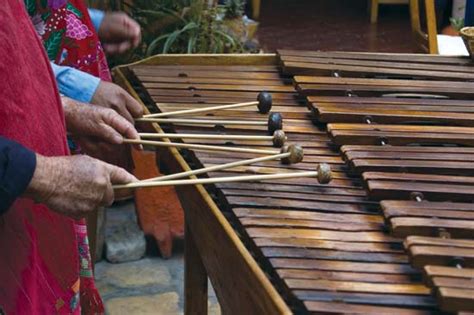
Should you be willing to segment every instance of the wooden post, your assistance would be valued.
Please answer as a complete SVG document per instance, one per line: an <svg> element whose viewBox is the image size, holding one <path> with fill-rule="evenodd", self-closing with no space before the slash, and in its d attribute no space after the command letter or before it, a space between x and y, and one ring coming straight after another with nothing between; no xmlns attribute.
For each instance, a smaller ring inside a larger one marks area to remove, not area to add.
<svg viewBox="0 0 474 315"><path fill-rule="evenodd" d="M434 0L425 0L426 21L427 25L428 43L428 49L430 54L438 54L437 30L436 15Z"/></svg>
<svg viewBox="0 0 474 315"><path fill-rule="evenodd" d="M261 4L261 0L252 0L252 19L257 20L259 19L260 13Z"/></svg>
<svg viewBox="0 0 474 315"><path fill-rule="evenodd" d="M185 265L185 280L184 278L185 285L184 292L185 290L184 311L185 315L207 315L208 311L208 282L207 273L204 266L195 243L194 238L189 227L190 222L185 222L185 251L184 255Z"/></svg>
<svg viewBox="0 0 474 315"><path fill-rule="evenodd" d="M370 3L371 6L370 13L371 18L370 19L371 23L375 24L376 22L377 24L378 17L379 1L377 0L371 0Z"/></svg>
<svg viewBox="0 0 474 315"><path fill-rule="evenodd" d="M412 31L415 35L416 34L421 30L421 26L419 12L419 4L418 0L410 0L410 14Z"/></svg>

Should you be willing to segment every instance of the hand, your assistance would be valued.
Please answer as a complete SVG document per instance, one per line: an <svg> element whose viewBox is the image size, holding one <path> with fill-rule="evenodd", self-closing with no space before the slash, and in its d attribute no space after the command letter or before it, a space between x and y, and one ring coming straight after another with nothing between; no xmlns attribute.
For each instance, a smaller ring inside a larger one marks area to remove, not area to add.
<svg viewBox="0 0 474 315"><path fill-rule="evenodd" d="M25 196L33 199L37 202L44 204L52 210L76 219L86 216L89 212L93 211L102 206L108 206L112 204L114 200L113 184L123 184L138 181L135 177L127 172L123 169L92 158L84 155L80 155L63 157L46 157L37 154L37 165L32 179L26 191Z"/></svg>
<svg viewBox="0 0 474 315"><path fill-rule="evenodd" d="M98 140L113 144L123 144L123 138L135 139L139 139L138 133L132 124L113 110L89 104L81 103L63 96L62 101L65 115L67 131L75 137L92 137Z"/></svg>
<svg viewBox="0 0 474 315"><path fill-rule="evenodd" d="M139 103L123 89L116 84L104 81L101 81L95 92L91 101L91 103L104 107L112 109L118 112L118 113L129 121L133 123L133 118L140 118L143 114L143 109L140 103Z"/></svg>
<svg viewBox="0 0 474 315"><path fill-rule="evenodd" d="M123 12L107 12L105 15L98 31L99 37L103 45L105 52L112 54L121 54L132 48L137 47L141 40L141 30L139 24Z"/></svg>

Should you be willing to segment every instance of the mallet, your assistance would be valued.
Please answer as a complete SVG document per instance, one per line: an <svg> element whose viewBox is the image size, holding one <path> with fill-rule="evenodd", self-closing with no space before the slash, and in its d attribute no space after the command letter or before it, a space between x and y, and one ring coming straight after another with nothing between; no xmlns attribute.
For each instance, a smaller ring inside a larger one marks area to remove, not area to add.
<svg viewBox="0 0 474 315"><path fill-rule="evenodd" d="M194 144L182 143L168 142L154 141L134 139L123 139L123 143L134 144L138 144L154 146L163 147L169 147L184 148L196 150L207 151L220 151L229 152L248 153L268 155L272 155L277 153L277 152L270 150L256 149L235 147L229 146L218 146L210 145Z"/></svg>
<svg viewBox="0 0 474 315"><path fill-rule="evenodd" d="M272 105L272 97L270 93L263 91L257 95L257 101L239 103L227 105L222 105L191 109L160 113L144 115L143 118L153 118L174 116L194 114L199 113L210 112L219 110L240 108L245 107L253 106L257 106L259 112L263 114L270 112Z"/></svg>
<svg viewBox="0 0 474 315"><path fill-rule="evenodd" d="M254 121L250 120L243 121L241 120L218 120L196 119L189 119L167 118L139 118L135 121L142 122L171 123L181 125L235 125L258 126L267 126L269 134L273 134L277 130L283 129L283 119L281 113L271 113L269 116L267 121L257 120Z"/></svg>
<svg viewBox="0 0 474 315"><path fill-rule="evenodd" d="M137 188L151 187L168 186L189 185L222 183L231 182L239 182L250 181L248 182L279 179L289 179L293 178L316 177L321 184L326 184L330 182L332 177L330 166L323 163L318 165L317 169L314 171L298 172L294 172L277 174L255 175L224 177L213 178L195 179L169 180L159 181L143 181L121 185L117 185L113 186L114 189Z"/></svg>
<svg viewBox="0 0 474 315"><path fill-rule="evenodd" d="M168 133L139 133L140 138L157 139L155 138L161 139L165 138L172 139L202 139L225 140L236 140L259 141L264 141L268 140L272 141L274 147L282 147L287 139L283 130L276 130L273 134L273 136L242 135L213 134L190 134Z"/></svg>
<svg viewBox="0 0 474 315"><path fill-rule="evenodd" d="M256 163L280 159L281 163L286 164L294 164L298 163L302 161L304 155L303 150L300 146L296 145L289 145L282 148L281 153L257 158L249 159L218 165L207 167L189 171L173 174L143 180L143 182L156 181L160 181L176 179L216 171L227 169L240 166L249 165Z"/></svg>

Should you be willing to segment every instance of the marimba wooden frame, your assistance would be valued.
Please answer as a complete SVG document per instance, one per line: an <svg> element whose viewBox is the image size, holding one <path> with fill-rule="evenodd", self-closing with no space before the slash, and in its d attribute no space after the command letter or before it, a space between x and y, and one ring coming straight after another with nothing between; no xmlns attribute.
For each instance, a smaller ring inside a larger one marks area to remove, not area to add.
<svg viewBox="0 0 474 315"><path fill-rule="evenodd" d="M180 186L176 188L185 212L185 314L207 314L208 276L212 284L221 307L223 314L291 314L290 309L245 246L222 212L202 185L194 186ZM136 65L268 65L278 65L276 54L241 54L237 55L231 54L220 55L197 54L195 55L157 55L135 63L115 68L113 72L115 82L124 88L144 106L146 114L150 113L134 89L127 76L128 67ZM180 172L192 170L180 153L176 148L164 148L158 148L158 153L172 172ZM152 123L155 132L163 132L158 124Z"/></svg>

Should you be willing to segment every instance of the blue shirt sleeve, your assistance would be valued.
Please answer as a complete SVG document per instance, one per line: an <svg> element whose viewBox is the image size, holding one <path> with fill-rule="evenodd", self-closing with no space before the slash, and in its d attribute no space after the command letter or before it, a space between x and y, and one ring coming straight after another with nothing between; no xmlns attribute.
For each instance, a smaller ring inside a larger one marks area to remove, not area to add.
<svg viewBox="0 0 474 315"><path fill-rule="evenodd" d="M12 141L0 136L0 215L8 210L16 199L23 194L32 179L36 166L36 157L35 153L16 142Z"/></svg>
<svg viewBox="0 0 474 315"><path fill-rule="evenodd" d="M96 31L97 33L99 29L105 15L105 14L103 11L95 9L88 9L89 14L93 25Z"/></svg>
<svg viewBox="0 0 474 315"><path fill-rule="evenodd" d="M54 64L56 63L50 62L57 82L60 93L66 96L81 102L90 103L95 92L100 82L100 79L94 76L77 69L65 66L61 66Z"/></svg>

